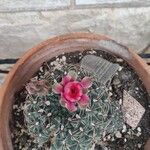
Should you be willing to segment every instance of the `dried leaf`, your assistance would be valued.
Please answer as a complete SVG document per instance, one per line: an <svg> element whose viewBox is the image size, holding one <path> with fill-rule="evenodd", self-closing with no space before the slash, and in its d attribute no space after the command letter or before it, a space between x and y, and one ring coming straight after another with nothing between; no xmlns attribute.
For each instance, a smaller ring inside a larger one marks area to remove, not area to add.
<svg viewBox="0 0 150 150"><path fill-rule="evenodd" d="M26 90L27 90L29 94L38 95L40 96L41 94L41 96L44 95L48 94L49 88L48 83L44 80L40 80L32 79L26 86Z"/></svg>

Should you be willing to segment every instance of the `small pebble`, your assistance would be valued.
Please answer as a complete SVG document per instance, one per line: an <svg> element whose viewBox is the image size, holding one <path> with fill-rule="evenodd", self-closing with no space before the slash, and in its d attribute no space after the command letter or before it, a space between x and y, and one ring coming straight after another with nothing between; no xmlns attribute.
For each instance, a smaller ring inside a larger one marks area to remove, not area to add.
<svg viewBox="0 0 150 150"><path fill-rule="evenodd" d="M116 139L113 137L112 136L111 141L114 141Z"/></svg>
<svg viewBox="0 0 150 150"><path fill-rule="evenodd" d="M119 71L120 71L124 68L120 66L119 66L118 72Z"/></svg>
<svg viewBox="0 0 150 150"><path fill-rule="evenodd" d="M55 64L52 62L49 64L52 66Z"/></svg>
<svg viewBox="0 0 150 150"><path fill-rule="evenodd" d="M45 103L48 107L50 105L50 101L46 101Z"/></svg>
<svg viewBox="0 0 150 150"><path fill-rule="evenodd" d="M78 128L81 129L79 130L83 132L83 128L82 127Z"/></svg>
<svg viewBox="0 0 150 150"><path fill-rule="evenodd" d="M59 63L56 61L53 62L54 66L57 66Z"/></svg>
<svg viewBox="0 0 150 150"><path fill-rule="evenodd" d="M108 140L104 137L103 140L104 141Z"/></svg>
<svg viewBox="0 0 150 150"><path fill-rule="evenodd" d="M65 141L62 141L62 144L65 145Z"/></svg>
<svg viewBox="0 0 150 150"><path fill-rule="evenodd" d="M33 101L33 104L36 104L36 101Z"/></svg>
<svg viewBox="0 0 150 150"><path fill-rule="evenodd" d="M40 71L43 72L43 67L40 67Z"/></svg>
<svg viewBox="0 0 150 150"><path fill-rule="evenodd" d="M122 133L125 133L127 130L126 125L123 125L123 128Z"/></svg>
<svg viewBox="0 0 150 150"><path fill-rule="evenodd" d="M110 134L109 136L108 134L107 139L110 140L111 138Z"/></svg>
<svg viewBox="0 0 150 150"><path fill-rule="evenodd" d="M47 116L49 117L53 114L50 113L48 113Z"/></svg>
<svg viewBox="0 0 150 150"><path fill-rule="evenodd" d="M69 116L68 121L72 121L72 120Z"/></svg>
<svg viewBox="0 0 150 150"><path fill-rule="evenodd" d="M91 112L91 110L87 108L86 109L87 112Z"/></svg>
<svg viewBox="0 0 150 150"><path fill-rule="evenodd" d="M136 94L138 94L138 91L135 91Z"/></svg>
<svg viewBox="0 0 150 150"><path fill-rule="evenodd" d="M102 136L105 137L106 135L106 131L104 131Z"/></svg>
<svg viewBox="0 0 150 150"><path fill-rule="evenodd" d="M45 127L48 128L50 127L50 124L49 124Z"/></svg>
<svg viewBox="0 0 150 150"><path fill-rule="evenodd" d="M26 131L23 129L21 129L22 134L24 132Z"/></svg>
<svg viewBox="0 0 150 150"><path fill-rule="evenodd" d="M37 112L43 113L44 111L45 110L41 109Z"/></svg>
<svg viewBox="0 0 150 150"><path fill-rule="evenodd" d="M119 99L119 105L122 105L122 99Z"/></svg>
<svg viewBox="0 0 150 150"><path fill-rule="evenodd" d="M123 62L123 59L119 58L117 58L116 61L119 62Z"/></svg>
<svg viewBox="0 0 150 150"><path fill-rule="evenodd" d="M39 122L36 122L35 125L39 125Z"/></svg>
<svg viewBox="0 0 150 150"><path fill-rule="evenodd" d="M17 105L13 105L13 109L16 109L18 106Z"/></svg>
<svg viewBox="0 0 150 150"><path fill-rule="evenodd" d="M109 97L110 97L114 94L112 92L109 92Z"/></svg>
<svg viewBox="0 0 150 150"><path fill-rule="evenodd" d="M76 118L79 119L81 119L81 117L77 114L76 113Z"/></svg>
<svg viewBox="0 0 150 150"><path fill-rule="evenodd" d="M62 126L61 124L61 130L65 129L64 128L63 124Z"/></svg>
<svg viewBox="0 0 150 150"><path fill-rule="evenodd" d="M122 138L122 134L118 131L115 135L117 138Z"/></svg>
<svg viewBox="0 0 150 150"><path fill-rule="evenodd" d="M142 146L142 144L138 143L138 148L141 148Z"/></svg>
<svg viewBox="0 0 150 150"><path fill-rule="evenodd" d="M62 60L65 61L66 61L66 57L64 56L62 56Z"/></svg>
<svg viewBox="0 0 150 150"><path fill-rule="evenodd" d="M64 75L67 75L67 72L65 70Z"/></svg>
<svg viewBox="0 0 150 150"><path fill-rule="evenodd" d="M57 81L58 80L54 79L54 83L57 83Z"/></svg>
<svg viewBox="0 0 150 150"><path fill-rule="evenodd" d="M141 128L139 127L138 126L137 131L141 132Z"/></svg>
<svg viewBox="0 0 150 150"><path fill-rule="evenodd" d="M111 87L110 85L109 90L112 91L112 86Z"/></svg>
<svg viewBox="0 0 150 150"><path fill-rule="evenodd" d="M127 132L130 136L131 135L131 131L130 130Z"/></svg>
<svg viewBox="0 0 150 150"><path fill-rule="evenodd" d="M139 88L137 87L135 87L135 90L139 90Z"/></svg>
<svg viewBox="0 0 150 150"><path fill-rule="evenodd" d="M93 50L88 52L90 53L88 54L95 54L97 52Z"/></svg>
<svg viewBox="0 0 150 150"><path fill-rule="evenodd" d="M120 83L120 81L116 76L113 80L113 84L115 85L119 85Z"/></svg>
<svg viewBox="0 0 150 150"><path fill-rule="evenodd" d="M106 147L104 147L104 150L108 150L108 148Z"/></svg>
<svg viewBox="0 0 150 150"><path fill-rule="evenodd" d="M93 99L93 102L97 102L98 100L97 99Z"/></svg>
<svg viewBox="0 0 150 150"><path fill-rule="evenodd" d="M137 132L139 133L135 134L139 137L141 134L141 132Z"/></svg>

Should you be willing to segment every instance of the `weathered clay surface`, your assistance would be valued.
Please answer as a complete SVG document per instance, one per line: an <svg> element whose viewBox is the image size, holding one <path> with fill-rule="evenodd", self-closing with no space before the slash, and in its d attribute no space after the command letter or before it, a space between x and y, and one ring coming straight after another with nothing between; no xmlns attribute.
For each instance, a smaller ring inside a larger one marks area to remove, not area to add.
<svg viewBox="0 0 150 150"><path fill-rule="evenodd" d="M83 9L55 11L55 12L51 11L41 12L31 12L9 13L0 13L0 46L1 44L0 51L0 58L15 58L19 57L26 51L38 43L48 38L53 36L76 31L80 31L93 32L99 34L103 34L107 35L129 47L136 50L138 52L145 48L149 44L150 40L149 41L150 33L150 7L143 7L139 8L117 8L111 9L113 8L99 9Z"/></svg>
<svg viewBox="0 0 150 150"><path fill-rule="evenodd" d="M131 6L146 6L150 4L150 1L148 0L140 1L142 0L114 0L116 1L112 0L76 0L77 5L89 5L93 4L91 5L98 4L104 6L109 6L109 3L112 7L113 5L118 6L124 6L122 5L130 7Z"/></svg>
<svg viewBox="0 0 150 150"><path fill-rule="evenodd" d="M14 64L0 64L0 71L10 71L10 70ZM0 84L1 86L4 81L4 79L7 74L5 73L0 73Z"/></svg>
<svg viewBox="0 0 150 150"><path fill-rule="evenodd" d="M35 0L29 0L31 1L25 0L10 0L12 1L6 0L1 0L0 3L0 12L7 12L22 11L35 10L33 11L38 10L42 10L53 9L58 8L65 7L69 5L70 5L70 0L37 0L39 1Z"/></svg>
<svg viewBox="0 0 150 150"><path fill-rule="evenodd" d="M13 64L0 64L0 70L7 71L8 71L12 68Z"/></svg>

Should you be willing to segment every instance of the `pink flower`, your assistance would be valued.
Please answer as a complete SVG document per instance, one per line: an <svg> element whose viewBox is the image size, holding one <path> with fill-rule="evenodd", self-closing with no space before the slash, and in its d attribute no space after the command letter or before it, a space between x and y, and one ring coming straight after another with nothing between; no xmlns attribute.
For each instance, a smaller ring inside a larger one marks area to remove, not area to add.
<svg viewBox="0 0 150 150"><path fill-rule="evenodd" d="M76 76L75 74L73 75L69 74L65 76L64 76L61 82L54 85L53 92L57 94L61 94L60 103L63 107L66 107L69 111L73 112L77 110L77 106L79 106L81 108L86 108L89 104L89 96L87 94L87 89L92 86L92 81L90 77L85 77L80 81L82 82L76 81Z"/></svg>

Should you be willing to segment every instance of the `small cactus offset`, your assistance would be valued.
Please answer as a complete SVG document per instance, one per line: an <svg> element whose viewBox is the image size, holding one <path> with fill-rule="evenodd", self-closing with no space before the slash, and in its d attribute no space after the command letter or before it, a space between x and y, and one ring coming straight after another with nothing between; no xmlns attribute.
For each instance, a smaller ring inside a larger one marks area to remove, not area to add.
<svg viewBox="0 0 150 150"><path fill-rule="evenodd" d="M110 134L114 134L123 127L123 117L122 112L119 106L116 102L110 101L108 90L107 86L103 85L97 80L96 80L95 76L89 75L81 68L79 64L70 65L66 64L61 67L61 69L53 67L40 78L35 80L32 79L26 86L26 89L28 93L24 107L24 111L25 119L28 130L30 134L35 140L35 142L39 144L39 147L48 141L51 143L50 148L52 150L87 150L94 149L95 145L101 141L103 136Z"/></svg>

